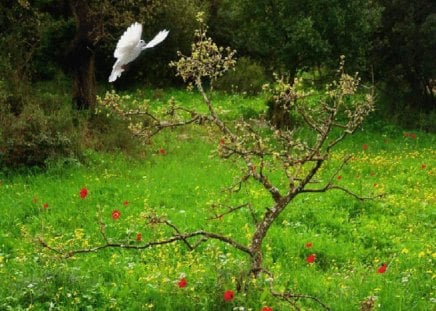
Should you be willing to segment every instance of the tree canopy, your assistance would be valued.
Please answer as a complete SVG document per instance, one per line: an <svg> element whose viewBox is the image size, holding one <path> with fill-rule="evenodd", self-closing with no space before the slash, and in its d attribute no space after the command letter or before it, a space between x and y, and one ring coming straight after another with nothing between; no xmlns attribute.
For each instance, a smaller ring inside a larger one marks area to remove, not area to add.
<svg viewBox="0 0 436 311"><path fill-rule="evenodd" d="M140 22L145 26L143 36L145 40L162 28L170 29L171 33L165 44L141 57L129 68L130 74L117 81L116 87L128 87L138 83L146 83L158 86L174 85L180 83L167 63L175 59L177 50L186 51L191 47L195 25L195 16L198 11L205 11L210 34L220 45L230 46L238 51L237 56L257 61L271 77L273 72L286 73L292 77L300 71L309 70L321 72L325 69L334 68L341 54L346 56L348 69L363 72L369 80L371 69L384 94L398 94L389 106L394 110L408 105L427 112L435 109L434 95L436 38L436 15L435 4L429 0L412 1L398 0L353 0L345 2L337 0L242 0L237 2L230 0L157 0L144 2L136 0L121 1L41 0L10 0L0 2L0 14L1 44L9 48L0 50L0 70L3 83L45 80L52 80L60 74L73 77L78 84L93 85L94 74L98 83L105 84L113 61L112 55L116 42L127 26L136 21ZM77 70L81 71L86 69L91 71L91 76L79 83ZM87 52L90 57L88 67L81 67L86 59ZM385 95L386 103L394 97Z"/></svg>
<svg viewBox="0 0 436 311"><path fill-rule="evenodd" d="M436 105L435 101L436 51L436 5L434 1L426 0L405 1L401 0L379 0L384 9L381 22L375 34L373 56L372 60L375 65L378 80L382 80L388 84L385 90L397 102L392 107L393 111L401 107L400 97L405 97L409 104L415 105L420 110L428 111L434 109Z"/></svg>

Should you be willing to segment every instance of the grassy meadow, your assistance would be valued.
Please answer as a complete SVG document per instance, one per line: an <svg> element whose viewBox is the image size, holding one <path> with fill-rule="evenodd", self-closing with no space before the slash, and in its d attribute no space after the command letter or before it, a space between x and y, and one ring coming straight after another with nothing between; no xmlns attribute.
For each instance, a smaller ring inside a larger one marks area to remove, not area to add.
<svg viewBox="0 0 436 311"><path fill-rule="evenodd" d="M133 245L164 239L173 233L171 228L150 222L150 215L165 216L184 233L201 229L229 236L246 245L255 226L249 209L242 209L222 217L215 218L225 210L224 206L236 206L250 202L256 215L260 217L273 200L254 182L245 183L237 194L224 191L242 176L243 163L219 158L217 154L218 141L206 127L196 125L161 132L149 144L139 147L143 151L141 155L87 151L83 161L50 162L46 170L32 169L18 171L0 170L0 310L269 310L289 310L290 305L272 296L269 290L271 280L264 277L247 280L247 291L237 291L241 275L249 266L249 257L237 250L217 241L207 241L193 251L189 251L182 242L140 250L109 248L64 259L55 252L41 246L40 240L65 251L103 244L102 223L107 240ZM298 196L287 208L270 230L264 248L264 263L274 275L273 289L315 296L333 310L360 310L362 303L370 299L375 300L373 310L434 310L436 305L434 263L436 256L434 233L436 197L435 185L436 135L417 131L406 131L374 121L366 123L364 128L344 141L334 153L330 164L321 171L320 180L347 154L353 154L352 161L342 170L335 183L346 186L361 196L383 196L373 200L359 201L339 191ZM235 95L214 95L215 104L228 120L256 115L265 106L263 97L247 98ZM154 90L135 93L131 96L152 98L151 105L156 108L163 107L170 96L187 105L201 105L201 98L196 94L179 91ZM303 310L322 310L321 306L309 299L299 299L298 306ZM227 301L222 297L227 290L234 291L234 299ZM307 263L311 253L317 255L314 263ZM387 269L380 270L384 262Z"/></svg>

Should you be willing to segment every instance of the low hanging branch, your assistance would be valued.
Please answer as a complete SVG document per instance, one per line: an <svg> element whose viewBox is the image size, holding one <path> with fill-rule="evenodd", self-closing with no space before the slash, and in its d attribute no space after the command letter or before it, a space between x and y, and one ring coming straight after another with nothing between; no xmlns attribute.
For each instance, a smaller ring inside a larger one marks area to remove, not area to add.
<svg viewBox="0 0 436 311"><path fill-rule="evenodd" d="M172 228L177 232L173 235L165 239L155 241L151 241L143 244L133 245L124 243L110 242L107 238L102 225L100 231L103 237L104 243L97 246L86 248L67 251L62 249L55 248L49 245L41 238L38 239L39 244L44 247L66 259L73 257L79 254L97 252L104 249L111 248L117 248L131 250L142 250L151 248L157 246L176 243L174 242L182 242L187 246L189 250L194 250L203 242L210 240L217 240L229 245L251 256L251 252L249 248L235 241L235 240L222 235L201 230L187 233L183 233L174 225L167 221L161 222ZM201 237L194 244L190 244L189 240L196 237Z"/></svg>
<svg viewBox="0 0 436 311"><path fill-rule="evenodd" d="M158 225L164 225L172 229L176 233L167 238L155 241L150 241L144 244L132 245L127 243L111 242L106 235L105 225L103 221L99 218L99 231L102 237L103 243L97 246L86 248L67 251L53 247L47 244L43 238L38 238L38 241L41 246L54 252L64 258L67 259L79 254L96 252L103 249L112 248L116 248L136 250L142 250L161 245L171 244L180 241L184 243L191 251L195 249L202 243L208 240L217 240L229 245L251 256L252 256L250 249L242 244L233 239L220 234L199 230L192 232L184 233L175 225L163 217L154 216L147 216L149 224ZM198 237L200 238L192 245L189 240ZM245 204L231 210L231 212L235 211L240 208L247 206L247 204Z"/></svg>
<svg viewBox="0 0 436 311"><path fill-rule="evenodd" d="M373 109L373 102L371 94L359 99L350 97L358 91L359 79L344 73L344 58L341 59L337 80L328 86L325 93L316 105L307 102L310 94L305 93L298 80L291 84L282 79L277 79L275 84L265 88L276 102L286 102L289 109L300 115L305 124L301 126L307 134L303 136L298 128L284 131L279 129L271 128L271 133L266 136L262 130L270 126L258 120L257 124L224 122L221 118L203 85L205 79L210 85L226 71L235 66L234 51L218 47L206 34L206 29L201 14L198 19L201 27L195 34L196 41L193 45L191 55L187 56L179 53L179 60L170 64L184 81L195 86L201 94L208 113L204 114L178 106L174 100L170 100L168 109L161 114L151 113L145 104L135 110L123 108L120 97L113 93L100 100L101 104L111 111L132 122L130 128L134 134L147 139L163 130L196 123L201 125L206 122L216 127L214 134L219 136L218 154L225 159L234 158L238 160L233 163L244 165L243 174L236 184L229 187L230 193L237 192L248 182L252 180L272 198L272 205L261 210L256 209L250 202L231 208L208 219L219 219L246 207L250 210L254 223L254 228L248 245L241 244L231 237L202 230L184 232L169 221L158 217L151 218L150 222L165 225L173 230L173 234L159 240L134 245L109 241L104 230L104 225L100 224L100 229L103 239L102 244L87 248L65 251L47 244L44 240L40 239L39 244L65 258L84 253L90 253L109 248L141 250L178 242L184 243L189 250L193 250L207 240L217 240L250 256L251 264L248 274L257 277L261 274L271 275L264 267L262 247L269 230L280 215L298 195L309 193L322 193L331 190L339 190L359 200L370 199L355 194L351 189L333 184L334 179L351 158L346 156L323 187L314 188L309 185L320 184L321 178L316 178L324 164L329 161L332 150L344 139L355 131ZM299 310L298 302L303 299L310 299L328 311L330 309L316 297L304 294L278 293L271 288L272 295L289 302L294 309ZM140 119L134 123L135 117Z"/></svg>
<svg viewBox="0 0 436 311"><path fill-rule="evenodd" d="M165 112L159 115L150 111L147 101L138 105L132 109L123 105L123 98L112 91L113 92L107 92L104 98L96 97L100 107L95 111L99 114L105 114L109 115L113 113L130 123L129 128L133 135L149 142L151 138L164 130L177 128L193 124L202 124L210 121L208 116L181 106L177 105L173 97L168 102L168 106Z"/></svg>

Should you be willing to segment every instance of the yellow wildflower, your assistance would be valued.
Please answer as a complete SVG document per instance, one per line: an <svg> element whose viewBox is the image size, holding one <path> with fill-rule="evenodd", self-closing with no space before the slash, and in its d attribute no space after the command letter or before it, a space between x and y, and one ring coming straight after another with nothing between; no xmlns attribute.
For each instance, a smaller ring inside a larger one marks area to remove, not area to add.
<svg viewBox="0 0 436 311"><path fill-rule="evenodd" d="M82 228L79 228L74 231L74 235L77 240L81 240L83 238L84 234L83 230L84 231Z"/></svg>

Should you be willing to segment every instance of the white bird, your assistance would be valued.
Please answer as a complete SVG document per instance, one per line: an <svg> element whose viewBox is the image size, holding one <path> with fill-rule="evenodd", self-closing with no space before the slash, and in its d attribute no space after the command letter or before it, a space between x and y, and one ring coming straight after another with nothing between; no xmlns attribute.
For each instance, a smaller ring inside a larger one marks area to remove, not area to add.
<svg viewBox="0 0 436 311"><path fill-rule="evenodd" d="M152 40L147 43L141 40L142 30L142 25L136 22L129 26L121 37L117 44L116 48L114 52L114 56L117 60L113 66L111 74L109 77L109 82L113 82L119 77L124 70L124 66L137 58L143 50L154 47L163 41L167 36L169 32L168 30L163 30L158 33Z"/></svg>

